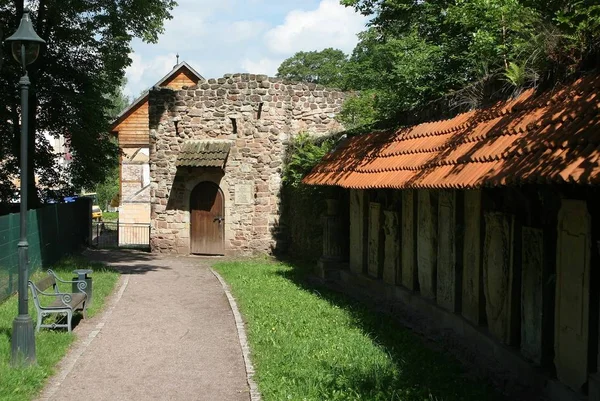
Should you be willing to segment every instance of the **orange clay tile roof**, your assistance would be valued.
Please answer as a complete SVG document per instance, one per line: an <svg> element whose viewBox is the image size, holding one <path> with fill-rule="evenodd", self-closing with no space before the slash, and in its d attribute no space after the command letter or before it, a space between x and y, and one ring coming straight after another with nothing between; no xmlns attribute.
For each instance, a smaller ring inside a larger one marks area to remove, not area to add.
<svg viewBox="0 0 600 401"><path fill-rule="evenodd" d="M302 180L308 185L330 185L356 189L379 188L472 188L517 185L532 183L546 184L551 183L600 184L600 75L584 77L573 84L537 95L531 89L512 100L499 103L490 108L463 113L449 120L429 122L388 132L380 132L348 138L337 149L328 155Z"/></svg>

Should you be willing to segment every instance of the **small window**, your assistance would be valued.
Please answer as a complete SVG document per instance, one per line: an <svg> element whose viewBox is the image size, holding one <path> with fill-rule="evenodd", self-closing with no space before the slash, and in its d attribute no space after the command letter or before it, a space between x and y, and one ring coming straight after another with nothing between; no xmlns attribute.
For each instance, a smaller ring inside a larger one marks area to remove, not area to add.
<svg viewBox="0 0 600 401"><path fill-rule="evenodd" d="M261 119L262 112L263 106L263 102L260 102L258 108L257 115L257 119Z"/></svg>

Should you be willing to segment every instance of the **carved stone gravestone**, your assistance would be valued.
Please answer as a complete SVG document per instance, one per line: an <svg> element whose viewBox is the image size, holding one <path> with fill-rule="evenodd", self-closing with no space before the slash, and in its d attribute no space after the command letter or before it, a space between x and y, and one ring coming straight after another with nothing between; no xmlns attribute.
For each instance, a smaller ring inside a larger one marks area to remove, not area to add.
<svg viewBox="0 0 600 401"><path fill-rule="evenodd" d="M383 277L384 281L389 284L395 285L397 273L400 264L399 255L400 245L398 231L399 231L398 224L398 213L394 211L384 211L385 221L384 220L385 240L384 266Z"/></svg>
<svg viewBox="0 0 600 401"><path fill-rule="evenodd" d="M486 304L486 313L490 332L501 342L505 344L512 344L514 340L514 322L512 314L513 302L517 301L512 297L514 281L513 266L513 256L514 216L499 213L485 213L485 233L483 267L484 289Z"/></svg>
<svg viewBox="0 0 600 401"><path fill-rule="evenodd" d="M452 312L456 311L456 303L458 299L456 292L457 288L456 243L455 233L456 229L456 195L455 191L440 191L439 195L438 212L438 244L437 267L437 289L436 300L439 305Z"/></svg>
<svg viewBox="0 0 600 401"><path fill-rule="evenodd" d="M598 352L596 364L597 368L595 373L589 375L588 380L588 401L600 401L600 352ZM600 336L598 336L598 348L596 349L600 350ZM600 241L596 241L596 245L600 250ZM600 325L600 319L599 322Z"/></svg>
<svg viewBox="0 0 600 401"><path fill-rule="evenodd" d="M368 272L370 276L377 278L379 277L380 265L380 243L381 205L372 201L369 205L368 243Z"/></svg>
<svg viewBox="0 0 600 401"><path fill-rule="evenodd" d="M364 191L360 190L350 190L350 239L349 262L349 266L351 271L359 274L363 272L364 248L364 223Z"/></svg>
<svg viewBox="0 0 600 401"><path fill-rule="evenodd" d="M555 337L555 364L559 380L574 390L579 390L587 379L589 322L589 294L591 239L591 224L585 201L571 200L563 200L558 216L556 282Z"/></svg>
<svg viewBox="0 0 600 401"><path fill-rule="evenodd" d="M481 194L480 190L469 190L464 192L464 241L463 264L462 297L462 315L474 324L481 324L482 320L481 295L482 297L481 280L482 271L481 264Z"/></svg>
<svg viewBox="0 0 600 401"><path fill-rule="evenodd" d="M326 215L322 216L323 230L323 254L321 259L325 261L339 262L342 258L342 222L338 210L338 205L339 201L335 199L327 199L326 202L328 206Z"/></svg>
<svg viewBox="0 0 600 401"><path fill-rule="evenodd" d="M417 248L418 274L421 296L432 299L436 297L437 263L437 212L433 203L432 196L432 192L428 190L418 190L418 237Z"/></svg>
<svg viewBox="0 0 600 401"><path fill-rule="evenodd" d="M527 227L523 227L522 232L522 246L521 299L521 352L524 356L532 361L539 366L541 362L542 348L542 324L543 300L542 296L543 284L543 230Z"/></svg>
<svg viewBox="0 0 600 401"><path fill-rule="evenodd" d="M402 234L401 238L402 246L401 258L402 264L402 284L408 289L413 291L417 289L417 268L415 258L415 235L414 194L414 190L404 190L402 193Z"/></svg>

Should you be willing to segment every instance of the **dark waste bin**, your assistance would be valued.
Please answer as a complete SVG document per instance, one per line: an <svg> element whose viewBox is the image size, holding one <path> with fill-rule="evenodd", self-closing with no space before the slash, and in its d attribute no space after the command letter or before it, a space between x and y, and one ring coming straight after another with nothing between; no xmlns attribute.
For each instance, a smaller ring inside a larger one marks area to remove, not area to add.
<svg viewBox="0 0 600 401"><path fill-rule="evenodd" d="M93 272L91 269L77 269L72 272L78 276L73 278L74 283L72 285L72 292L75 293L80 292L77 286L78 282L85 281L87 285L84 291L87 295L87 302L86 308L90 307L92 303L93 291L93 287L92 278L87 275Z"/></svg>

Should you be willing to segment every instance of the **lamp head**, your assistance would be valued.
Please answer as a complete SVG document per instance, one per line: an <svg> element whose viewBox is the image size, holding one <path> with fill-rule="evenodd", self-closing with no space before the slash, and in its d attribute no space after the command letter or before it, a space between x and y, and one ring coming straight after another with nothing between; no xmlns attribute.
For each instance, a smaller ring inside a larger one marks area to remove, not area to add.
<svg viewBox="0 0 600 401"><path fill-rule="evenodd" d="M17 31L11 36L4 41L11 43L12 52L14 59L24 67L34 62L38 57L41 44L46 42L38 36L33 27L30 17L30 11L25 9ZM24 49L24 56L22 53L22 49Z"/></svg>

